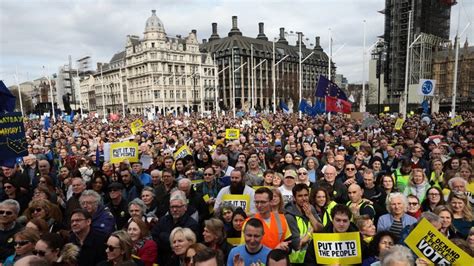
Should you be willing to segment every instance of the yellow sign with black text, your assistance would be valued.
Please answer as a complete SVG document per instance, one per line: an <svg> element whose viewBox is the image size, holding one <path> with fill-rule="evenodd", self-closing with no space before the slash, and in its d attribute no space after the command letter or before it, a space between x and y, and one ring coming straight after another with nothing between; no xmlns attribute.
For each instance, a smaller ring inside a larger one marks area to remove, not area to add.
<svg viewBox="0 0 474 266"><path fill-rule="evenodd" d="M130 126L131 131L134 135L143 127L143 123L141 119L137 119L131 123Z"/></svg>
<svg viewBox="0 0 474 266"><path fill-rule="evenodd" d="M125 142L112 143L110 146L110 162L113 163L119 163L125 161L123 160L127 160L130 162L138 162L139 160L139 156L138 143L134 142L125 141Z"/></svg>
<svg viewBox="0 0 474 266"><path fill-rule="evenodd" d="M450 119L451 127L455 127L460 125L465 122L464 121L462 117L463 116L458 115L454 117L455 118Z"/></svg>
<svg viewBox="0 0 474 266"><path fill-rule="evenodd" d="M360 232L351 232L349 233L313 233L314 248L318 264L360 264L362 261L362 253L360 239Z"/></svg>
<svg viewBox="0 0 474 266"><path fill-rule="evenodd" d="M226 131L225 138L229 140L232 140L239 139L240 135L240 131L239 129L231 128L230 129L226 129Z"/></svg>
<svg viewBox="0 0 474 266"><path fill-rule="evenodd" d="M398 118L396 121L395 126L395 130L401 130L405 121L403 118Z"/></svg>
<svg viewBox="0 0 474 266"><path fill-rule="evenodd" d="M223 194L222 201L225 202L229 202L234 206L237 208L237 207L241 207L245 212L249 212L250 210L250 195L246 194L242 195L234 194L225 194L224 196Z"/></svg>
<svg viewBox="0 0 474 266"><path fill-rule="evenodd" d="M419 257L425 258L432 265L474 265L474 258L469 255L458 247L440 232L429 222L424 218L411 232L405 240L405 242L410 249Z"/></svg>
<svg viewBox="0 0 474 266"><path fill-rule="evenodd" d="M173 155L175 160L186 157L188 155L192 155L192 153L188 146L186 145L182 145Z"/></svg>

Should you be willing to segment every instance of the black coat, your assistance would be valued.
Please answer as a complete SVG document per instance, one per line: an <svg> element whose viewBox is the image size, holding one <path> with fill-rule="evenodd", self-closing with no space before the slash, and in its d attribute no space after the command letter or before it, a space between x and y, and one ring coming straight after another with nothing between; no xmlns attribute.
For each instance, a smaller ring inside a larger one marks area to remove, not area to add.
<svg viewBox="0 0 474 266"><path fill-rule="evenodd" d="M106 242L108 238L107 236L94 231L91 228L91 230L84 241L82 247L79 240L75 234L71 233L70 242L80 247L80 251L77 258L78 260L77 264L80 266L86 266L95 265L102 261L106 260L106 255L105 251L106 247Z"/></svg>

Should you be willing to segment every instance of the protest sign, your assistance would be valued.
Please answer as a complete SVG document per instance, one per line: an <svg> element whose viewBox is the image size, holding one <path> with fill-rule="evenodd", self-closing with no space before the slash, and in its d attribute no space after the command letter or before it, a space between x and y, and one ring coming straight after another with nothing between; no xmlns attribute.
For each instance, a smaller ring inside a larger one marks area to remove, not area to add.
<svg viewBox="0 0 474 266"><path fill-rule="evenodd" d="M366 117L362 122L361 128L364 129L365 129L372 126L376 125L378 122L376 119L370 116L368 117Z"/></svg>
<svg viewBox="0 0 474 266"><path fill-rule="evenodd" d="M11 113L0 114L0 160L9 159L28 155L27 147L28 147L25 135L25 131L23 122L23 118L20 112L15 112Z"/></svg>
<svg viewBox="0 0 474 266"><path fill-rule="evenodd" d="M455 118L450 119L451 127L455 127L461 125L464 121L462 117L463 116L458 115L458 116L453 117Z"/></svg>
<svg viewBox="0 0 474 266"><path fill-rule="evenodd" d="M401 130L405 121L403 118L398 118L396 121L395 125L394 129L395 127L395 130Z"/></svg>
<svg viewBox="0 0 474 266"><path fill-rule="evenodd" d="M142 123L141 119L137 119L130 124L130 128L132 133L133 134L135 135L143 125L143 121Z"/></svg>
<svg viewBox="0 0 474 266"><path fill-rule="evenodd" d="M138 150L138 143L125 141L127 142L123 142L113 143L110 146L110 162L113 163L119 163L123 161L123 160L127 160L130 162L137 162L139 161Z"/></svg>
<svg viewBox="0 0 474 266"><path fill-rule="evenodd" d="M251 211L250 210L250 195L246 194L245 195L229 194L225 194L224 196L223 194L222 201L224 202L228 202L230 203L237 208L238 207L240 207L247 212Z"/></svg>
<svg viewBox="0 0 474 266"><path fill-rule="evenodd" d="M350 233L314 233L313 236L314 246L316 257L318 264L360 264L362 261L362 255L360 239L360 232L352 232Z"/></svg>
<svg viewBox="0 0 474 266"><path fill-rule="evenodd" d="M192 155L191 151L187 145L182 145L173 155L175 160L186 157L188 155Z"/></svg>
<svg viewBox="0 0 474 266"><path fill-rule="evenodd" d="M410 249L418 256L424 258L430 262L430 264L441 265L474 265L474 259L458 247L440 232L429 222L424 218L410 233L405 240L405 242Z"/></svg>
<svg viewBox="0 0 474 266"><path fill-rule="evenodd" d="M267 119L263 119L262 122L262 124L264 128L267 132L271 131L271 127L272 127L270 123L269 123Z"/></svg>
<svg viewBox="0 0 474 266"><path fill-rule="evenodd" d="M389 112L390 110L390 106L384 106L384 112Z"/></svg>
<svg viewBox="0 0 474 266"><path fill-rule="evenodd" d="M240 135L240 131L239 129L231 128L230 129L226 129L226 133L225 138L229 140L232 140L239 139Z"/></svg>

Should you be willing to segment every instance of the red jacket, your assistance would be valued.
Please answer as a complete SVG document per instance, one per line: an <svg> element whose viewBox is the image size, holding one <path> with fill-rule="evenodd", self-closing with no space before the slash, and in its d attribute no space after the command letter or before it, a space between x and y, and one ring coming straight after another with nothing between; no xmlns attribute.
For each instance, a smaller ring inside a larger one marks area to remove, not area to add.
<svg viewBox="0 0 474 266"><path fill-rule="evenodd" d="M145 266L153 266L153 264L157 262L157 245L154 241L150 239L151 240L146 240L142 248L139 249L137 254L141 261L143 261Z"/></svg>

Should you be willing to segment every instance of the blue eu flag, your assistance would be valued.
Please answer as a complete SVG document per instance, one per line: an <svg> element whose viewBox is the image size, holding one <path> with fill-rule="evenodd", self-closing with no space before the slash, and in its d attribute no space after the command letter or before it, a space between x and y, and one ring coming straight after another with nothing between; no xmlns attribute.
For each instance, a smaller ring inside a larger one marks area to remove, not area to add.
<svg viewBox="0 0 474 266"><path fill-rule="evenodd" d="M336 84L329 80L324 76L320 74L319 80L317 84L315 96L318 97L323 98L326 96L330 96L347 101L348 99L344 91L337 86Z"/></svg>
<svg viewBox="0 0 474 266"><path fill-rule="evenodd" d="M13 112L15 108L16 100L16 98L10 91L3 82L3 81L0 80L0 112Z"/></svg>

